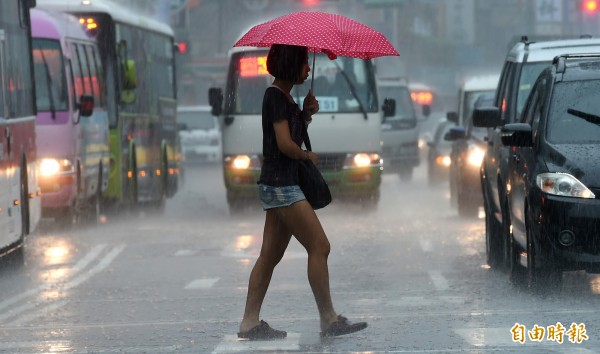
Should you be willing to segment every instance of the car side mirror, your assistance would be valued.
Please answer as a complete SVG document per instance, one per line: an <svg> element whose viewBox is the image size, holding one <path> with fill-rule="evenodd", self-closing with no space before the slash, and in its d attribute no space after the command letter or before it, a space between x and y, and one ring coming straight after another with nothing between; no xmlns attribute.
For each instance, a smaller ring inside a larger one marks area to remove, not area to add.
<svg viewBox="0 0 600 354"><path fill-rule="evenodd" d="M385 98L382 107L383 114L384 118L387 117L391 117L395 115L396 111L396 103L395 99L387 98Z"/></svg>
<svg viewBox="0 0 600 354"><path fill-rule="evenodd" d="M428 104L422 106L422 115L425 117L429 117L431 113L431 106Z"/></svg>
<svg viewBox="0 0 600 354"><path fill-rule="evenodd" d="M507 146L518 147L529 147L533 146L532 129L530 125L526 123L511 123L504 126L501 131L501 140L503 144Z"/></svg>
<svg viewBox="0 0 600 354"><path fill-rule="evenodd" d="M503 121L500 115L500 110L496 107L483 107L481 108L476 108L473 113L472 120L473 118L473 125L476 127L495 128L503 125Z"/></svg>
<svg viewBox="0 0 600 354"><path fill-rule="evenodd" d="M454 141L462 139L465 139L467 136L466 131L464 127L452 127L444 136L444 140L449 141Z"/></svg>
<svg viewBox="0 0 600 354"><path fill-rule="evenodd" d="M218 116L222 114L223 108L222 109L223 103L223 93L221 88L217 88L213 87L214 88L209 88L208 94L208 98L209 104L211 107L211 114L215 116Z"/></svg>
<svg viewBox="0 0 600 354"><path fill-rule="evenodd" d="M94 106L94 98L93 96L84 94L80 96L79 101L77 104L77 107L79 111L79 116L82 117L89 117L93 114Z"/></svg>
<svg viewBox="0 0 600 354"><path fill-rule="evenodd" d="M446 117L448 121L458 124L459 122L459 118L457 112L447 112Z"/></svg>

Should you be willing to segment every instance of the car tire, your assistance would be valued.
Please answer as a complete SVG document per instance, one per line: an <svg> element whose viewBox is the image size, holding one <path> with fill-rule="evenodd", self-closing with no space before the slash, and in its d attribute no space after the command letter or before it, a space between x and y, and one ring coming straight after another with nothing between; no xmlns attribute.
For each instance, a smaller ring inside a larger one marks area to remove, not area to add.
<svg viewBox="0 0 600 354"><path fill-rule="evenodd" d="M547 265L540 266L537 261L538 254L536 253L535 240L533 233L532 226L533 225L528 213L525 218L526 222L525 224L527 239L527 286L532 293L540 294L545 293L549 290L556 290L561 288L562 282L562 269Z"/></svg>
<svg viewBox="0 0 600 354"><path fill-rule="evenodd" d="M502 241L502 226L495 218L484 193L485 226L486 250L486 254L487 264L493 269L504 269L506 264L504 257L505 250L504 249L504 245Z"/></svg>

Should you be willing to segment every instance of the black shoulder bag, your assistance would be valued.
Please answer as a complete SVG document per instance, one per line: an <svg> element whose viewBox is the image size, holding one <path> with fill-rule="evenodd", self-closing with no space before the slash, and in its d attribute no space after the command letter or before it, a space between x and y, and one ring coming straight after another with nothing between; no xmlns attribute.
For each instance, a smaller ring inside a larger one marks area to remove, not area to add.
<svg viewBox="0 0 600 354"><path fill-rule="evenodd" d="M299 184L308 202L315 210L327 206L332 200L331 194L328 186L322 175L314 163L309 159L305 160L298 160L299 164L298 172L299 176ZM306 123L304 123L304 134L305 138L304 143L308 151L312 151Z"/></svg>

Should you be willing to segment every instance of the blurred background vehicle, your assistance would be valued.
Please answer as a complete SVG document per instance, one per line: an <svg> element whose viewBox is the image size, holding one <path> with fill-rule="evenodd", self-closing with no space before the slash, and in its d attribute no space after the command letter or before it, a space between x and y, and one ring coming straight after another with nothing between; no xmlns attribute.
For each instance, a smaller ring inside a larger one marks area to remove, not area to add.
<svg viewBox="0 0 600 354"><path fill-rule="evenodd" d="M475 126L488 128L488 147L482 163L481 180L485 214L487 255L488 264L493 267L507 267L509 262L510 221L504 219L508 217L508 202L506 194L507 178L507 168L510 150L501 143L501 127L505 124L518 122L526 100L535 81L541 72L550 65L555 57L567 53L600 53L600 39L590 37L552 41L530 42L527 37L523 37L521 41L515 44L507 53L499 82L493 107L484 107L474 110L473 122Z"/></svg>
<svg viewBox="0 0 600 354"><path fill-rule="evenodd" d="M186 164L190 165L207 162L221 162L222 149L221 138L221 133L217 118L211 114L211 107L207 105L202 105L198 106L179 106L177 110L177 116L179 127L179 133L182 151Z"/></svg>
<svg viewBox="0 0 600 354"><path fill-rule="evenodd" d="M439 119L431 141L427 143L428 145L428 153L427 158L428 166L427 170L428 184L431 186L439 184L448 181L451 162L450 151L451 153L452 143L445 138L446 134L457 124L449 121L445 117Z"/></svg>
<svg viewBox="0 0 600 354"><path fill-rule="evenodd" d="M510 148L512 153L508 160L507 175L511 188L506 192L509 218L503 219L510 224L503 226L511 229L510 256L511 280L534 291L557 287L561 285L563 271L584 270L594 273L600 272L600 166L598 159L600 152L600 53L591 55L563 55L555 59L552 66L544 70L533 87L518 123L506 124L502 130L502 142Z"/></svg>
<svg viewBox="0 0 600 354"><path fill-rule="evenodd" d="M381 136L383 144L382 150L383 158L384 173L397 173L402 181L409 181L412 179L413 169L420 165L420 157L418 145L419 134L418 125L418 118L414 103L411 96L406 78L380 78L378 82L379 94L382 100L389 99L394 99L396 103L395 115L382 119L381 130ZM425 119L429 114L429 104L417 105L422 112L418 114Z"/></svg>
<svg viewBox="0 0 600 354"><path fill-rule="evenodd" d="M464 82L459 89L459 96L458 112L448 112L447 116L448 120L456 123L457 127L453 128L446 138L452 141L450 176L450 189L451 203L457 207L460 216L478 216L479 207L483 205L483 198L481 192L480 169L483 158L487 148L487 143L483 140L487 134L487 130L483 128L473 128L472 113L477 104L492 106L499 75L476 76Z"/></svg>
<svg viewBox="0 0 600 354"><path fill-rule="evenodd" d="M39 181L42 192L42 216L53 218L66 226L84 222L97 222L101 214L103 194L108 189L109 167L109 130L106 87L97 44L92 34L86 31L75 16L32 8L31 17L37 115L36 119L37 157L41 159Z"/></svg>

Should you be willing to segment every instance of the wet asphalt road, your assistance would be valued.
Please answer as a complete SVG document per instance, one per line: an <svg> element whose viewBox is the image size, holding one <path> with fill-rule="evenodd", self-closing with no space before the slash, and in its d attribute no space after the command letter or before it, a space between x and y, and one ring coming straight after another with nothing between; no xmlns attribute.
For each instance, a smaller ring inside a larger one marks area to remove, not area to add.
<svg viewBox="0 0 600 354"><path fill-rule="evenodd" d="M306 275L306 254L295 240L276 270L261 315L271 326L288 331L287 340L264 342L238 341L235 337L244 306L248 276L259 251L264 214L259 208L238 216L228 216L220 165L187 168L184 188L168 203L164 214L125 213L108 217L108 222L95 228L60 230L47 219L27 241L24 265L16 266L3 258L0 273L0 352L5 353L312 353L600 353L600 277L578 273L565 274L563 287L545 295L533 295L511 286L507 274L485 267L484 219L461 219L450 206L447 184L428 189L424 165L418 169L411 183L402 183L396 175L384 175L381 200L376 211L335 203L318 213L333 248L329 259L332 295L337 311L352 320L366 320L370 326L362 332L328 340L319 339L318 316ZM555 329L558 321L565 327L563 341L546 339L548 328ZM517 323L525 327L525 343L514 341L511 329ZM537 326L547 329L543 340L533 341L526 334ZM571 325L575 323L579 338L567 336Z"/></svg>

